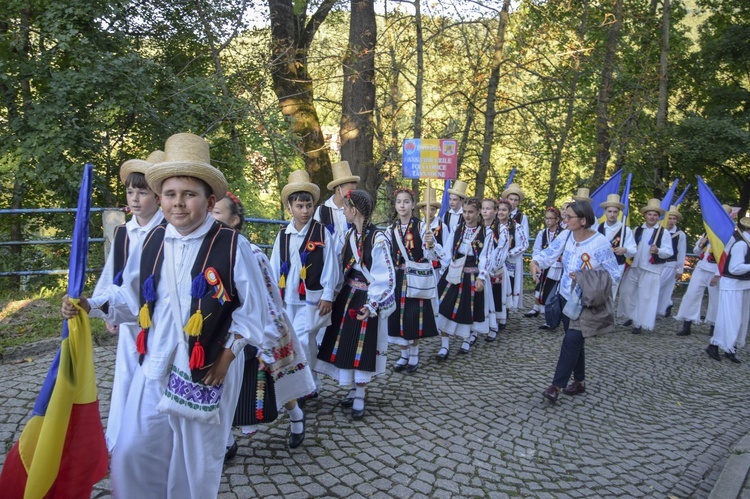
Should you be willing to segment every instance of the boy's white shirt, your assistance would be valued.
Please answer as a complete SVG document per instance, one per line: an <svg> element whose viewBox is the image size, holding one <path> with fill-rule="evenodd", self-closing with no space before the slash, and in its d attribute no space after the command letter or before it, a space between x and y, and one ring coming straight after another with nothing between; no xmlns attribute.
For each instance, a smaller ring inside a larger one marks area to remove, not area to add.
<svg viewBox="0 0 750 499"><path fill-rule="evenodd" d="M301 263L299 252L300 245L304 242L313 220L312 218L300 231L296 229L292 220L284 230L289 236L289 249L290 267L286 279L284 302L292 304L302 304L298 292ZM334 293L338 283L342 279L340 266L338 264L339 258L334 244L335 236L330 234L328 230L324 228L323 232L324 244L324 265L321 275L322 294L319 300L333 301ZM280 252L280 234L277 234L273 248L270 262L273 274L277 283L280 276Z"/></svg>

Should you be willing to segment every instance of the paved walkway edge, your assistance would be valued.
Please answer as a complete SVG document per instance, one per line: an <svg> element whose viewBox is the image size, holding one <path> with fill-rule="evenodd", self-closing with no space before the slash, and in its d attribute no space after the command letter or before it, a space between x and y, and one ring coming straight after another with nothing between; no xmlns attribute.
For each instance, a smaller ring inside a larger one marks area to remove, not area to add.
<svg viewBox="0 0 750 499"><path fill-rule="evenodd" d="M739 443L732 447L729 457L720 475L709 496L709 499L727 499L731 498L735 499L739 496L746 478L750 469L750 434L747 434Z"/></svg>

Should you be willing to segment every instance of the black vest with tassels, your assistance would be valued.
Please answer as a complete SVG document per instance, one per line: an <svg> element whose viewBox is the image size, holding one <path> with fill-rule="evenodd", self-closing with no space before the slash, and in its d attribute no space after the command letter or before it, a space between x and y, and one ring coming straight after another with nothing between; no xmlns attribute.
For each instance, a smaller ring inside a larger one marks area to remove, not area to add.
<svg viewBox="0 0 750 499"><path fill-rule="evenodd" d="M325 227L323 223L312 220L307 234L298 250L301 256L304 251L308 251L304 261L300 255L300 260L306 268L306 276L304 280L305 288L311 290L322 290L321 277L324 265L325 252L324 248L325 237L324 233ZM282 267L285 262L290 266L289 247L289 242L290 238L286 231L286 228L282 228L279 233L280 255L280 263ZM282 299L284 295L284 289L281 289ZM305 293L301 293L302 298Z"/></svg>
<svg viewBox="0 0 750 499"><path fill-rule="evenodd" d="M377 232L384 232L371 223L367 228L368 233L363 243L360 265L365 267L369 271L372 267L372 251L374 244L374 239ZM356 229L350 229L346 236L343 251L342 263L344 264L343 275L346 280L351 269L354 263L353 253L350 242L349 242L351 235Z"/></svg>
<svg viewBox="0 0 750 499"><path fill-rule="evenodd" d="M115 227L111 250L113 253L113 283L119 287L122 283L122 272L127 262L129 254L129 236L125 224Z"/></svg>
<svg viewBox="0 0 750 499"><path fill-rule="evenodd" d="M202 366L191 370L192 379L196 382L203 379L211 365L216 361L224 349L229 329L232 323L232 313L241 305L234 283L233 269L236 257L238 232L215 221L204 237L191 271L192 288L196 290L196 278L200 275L206 290L200 298L193 296L191 303L190 318L200 308L203 319L203 326L200 336L188 336L188 352L191 357L197 341L205 351L205 359ZM164 258L163 249L165 226L159 225L150 232L144 242L140 265L140 305L147 304L152 323L155 300L170 300L169 296L154 296L154 300L148 302L144 294L144 283L151 277L153 281L153 290L157 290ZM173 322L172 313L161 319ZM215 270L206 279L206 270L211 268ZM139 357L142 364L144 355Z"/></svg>

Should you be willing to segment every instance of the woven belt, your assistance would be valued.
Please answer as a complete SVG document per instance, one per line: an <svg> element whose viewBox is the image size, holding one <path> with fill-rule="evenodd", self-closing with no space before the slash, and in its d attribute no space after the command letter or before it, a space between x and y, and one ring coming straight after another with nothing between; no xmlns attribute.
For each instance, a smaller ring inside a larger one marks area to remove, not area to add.
<svg viewBox="0 0 750 499"><path fill-rule="evenodd" d="M347 285L354 289L366 291L368 290L368 285L366 282L353 279L347 279Z"/></svg>
<svg viewBox="0 0 750 499"><path fill-rule="evenodd" d="M479 268L477 267L464 267L463 270L464 273L474 274L478 274L479 272Z"/></svg>

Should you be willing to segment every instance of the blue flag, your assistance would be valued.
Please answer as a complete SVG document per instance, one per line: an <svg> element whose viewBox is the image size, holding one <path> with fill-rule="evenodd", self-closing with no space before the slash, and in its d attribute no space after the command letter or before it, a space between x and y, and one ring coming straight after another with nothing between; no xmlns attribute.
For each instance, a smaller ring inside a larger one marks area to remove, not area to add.
<svg viewBox="0 0 750 499"><path fill-rule="evenodd" d="M595 217L601 224L604 216L604 210L599 205L607 200L608 195L618 193L620 188L622 170L618 170L592 194L590 196L592 200L591 204L594 211Z"/></svg>
<svg viewBox="0 0 750 499"><path fill-rule="evenodd" d="M445 213L450 209L449 200L449 195L448 191L451 187L451 180L445 180L444 190L441 202L441 206L439 212L439 217L442 218Z"/></svg>

